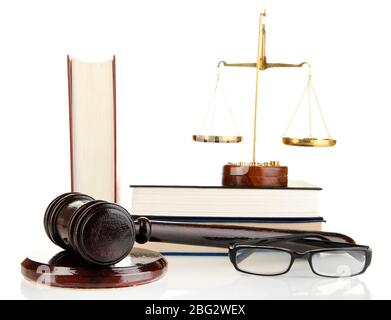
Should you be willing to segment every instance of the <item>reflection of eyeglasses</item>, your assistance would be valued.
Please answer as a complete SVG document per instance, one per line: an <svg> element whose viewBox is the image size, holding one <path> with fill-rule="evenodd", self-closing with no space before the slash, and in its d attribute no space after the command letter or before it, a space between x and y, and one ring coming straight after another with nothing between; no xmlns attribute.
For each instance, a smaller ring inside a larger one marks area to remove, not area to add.
<svg viewBox="0 0 391 320"><path fill-rule="evenodd" d="M296 258L304 258L308 261L313 272L317 275L327 277L348 277L363 274L370 264L372 255L371 249L367 246L345 243L331 241L326 238L316 234L302 234L300 235L284 236L239 242L234 244L229 247L229 253L230 259L234 266L237 270L246 273L265 276L271 276L285 274L290 270Z"/></svg>

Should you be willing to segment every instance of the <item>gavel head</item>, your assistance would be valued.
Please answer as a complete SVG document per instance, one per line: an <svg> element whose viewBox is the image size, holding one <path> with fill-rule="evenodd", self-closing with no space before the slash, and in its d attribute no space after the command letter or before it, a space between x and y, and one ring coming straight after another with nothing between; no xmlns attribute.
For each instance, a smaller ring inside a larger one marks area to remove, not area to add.
<svg viewBox="0 0 391 320"><path fill-rule="evenodd" d="M72 192L61 195L52 201L47 208L45 213L44 222L45 230L50 239L57 245L65 249L71 249L76 252L84 259L96 265L106 266L114 264L128 255L132 248L134 243L136 234L135 225L131 216L127 210L116 204L99 200L95 200L91 197L80 193Z"/></svg>

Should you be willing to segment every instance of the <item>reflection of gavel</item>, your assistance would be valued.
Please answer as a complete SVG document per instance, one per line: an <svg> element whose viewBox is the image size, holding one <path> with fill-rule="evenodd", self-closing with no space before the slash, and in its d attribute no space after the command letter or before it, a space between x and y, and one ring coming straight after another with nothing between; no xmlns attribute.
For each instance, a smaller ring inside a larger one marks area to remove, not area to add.
<svg viewBox="0 0 391 320"><path fill-rule="evenodd" d="M177 222L151 221L144 217L137 218L134 222L128 211L119 205L99 200L95 200L91 197L80 193L73 192L61 195L52 201L46 210L44 221L46 233L54 243L65 249L70 248L86 260L94 264L104 266L110 265L120 261L129 254L135 241L141 244L150 241L219 247L227 247L236 241L297 233L303 233L302 231L282 230L261 228L217 225L209 224L205 225ZM335 241L355 243L352 239L342 234L323 232L316 232Z"/></svg>

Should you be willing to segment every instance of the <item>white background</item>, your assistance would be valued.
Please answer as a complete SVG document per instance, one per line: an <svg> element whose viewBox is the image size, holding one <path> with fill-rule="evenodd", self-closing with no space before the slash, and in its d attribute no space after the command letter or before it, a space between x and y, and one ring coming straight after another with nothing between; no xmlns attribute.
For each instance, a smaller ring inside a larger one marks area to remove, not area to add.
<svg viewBox="0 0 391 320"><path fill-rule="evenodd" d="M1 278L0 298L74 297L173 298L299 298L324 297L391 298L389 275L391 266L389 243L390 209L390 86L391 62L389 1L181 1L177 0L109 1L0 1L0 27L1 233ZM306 69L267 70L261 74L258 161L278 160L289 166L291 179L305 180L323 187L321 213L327 220L324 230L348 233L359 243L371 245L374 254L372 265L365 274L349 283L291 276L270 279L248 278L233 271L227 260L194 258L191 263L183 258L169 259L170 271L165 279L149 286L116 291L86 292L38 289L22 281L19 264L30 251L50 245L41 224L46 205L57 195L70 189L66 53L86 61L103 61L115 54L117 59L118 143L120 203L129 208L129 184L220 184L221 165L229 161L251 161L251 137L255 74L253 69L223 69L223 82L245 140L241 145L208 145L192 143L191 136L199 126L213 90L216 64L219 60L254 62L256 56L258 15L263 8L267 8L267 54L269 62L293 62L310 61L313 67L314 82L332 134L338 139L337 147L328 149L308 149L288 147L280 144L280 138L304 88ZM199 266L195 269L187 269L194 264Z"/></svg>

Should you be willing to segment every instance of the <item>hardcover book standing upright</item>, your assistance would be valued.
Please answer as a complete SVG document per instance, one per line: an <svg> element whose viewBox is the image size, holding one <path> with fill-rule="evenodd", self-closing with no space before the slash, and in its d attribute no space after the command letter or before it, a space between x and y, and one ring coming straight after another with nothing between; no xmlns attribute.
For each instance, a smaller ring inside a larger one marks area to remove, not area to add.
<svg viewBox="0 0 391 320"><path fill-rule="evenodd" d="M116 93L115 70L115 55L112 60L100 63L87 63L67 56L68 76L69 112L70 134L71 190L88 194L97 199L116 202L117 198L116 185Z"/></svg>

